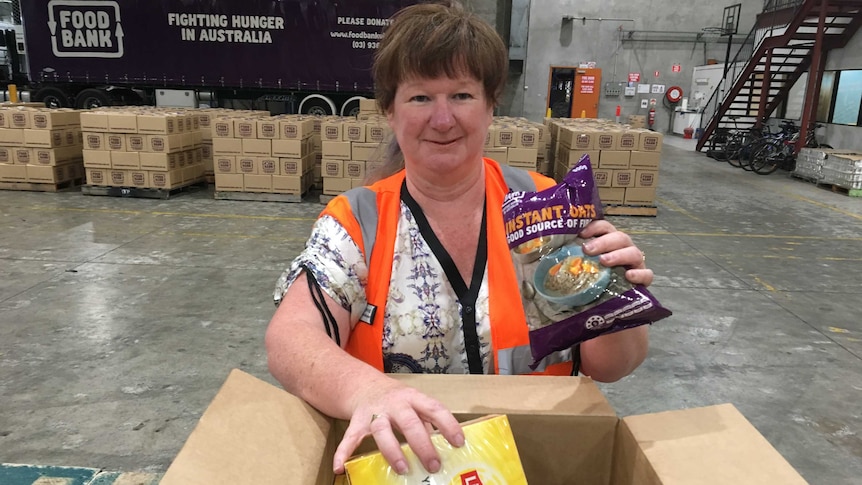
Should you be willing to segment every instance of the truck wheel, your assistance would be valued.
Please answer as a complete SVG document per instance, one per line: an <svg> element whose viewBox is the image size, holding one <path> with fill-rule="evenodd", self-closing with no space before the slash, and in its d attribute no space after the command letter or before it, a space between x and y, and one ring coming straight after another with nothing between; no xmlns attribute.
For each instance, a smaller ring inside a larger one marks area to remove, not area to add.
<svg viewBox="0 0 862 485"><path fill-rule="evenodd" d="M309 114L317 116L336 115L336 108L333 102L327 97L317 94L312 94L303 99L299 107L299 114Z"/></svg>
<svg viewBox="0 0 862 485"><path fill-rule="evenodd" d="M360 111L360 107L359 104L361 99L367 99L361 96L354 96L345 101L341 108L340 112L341 116L357 117Z"/></svg>
<svg viewBox="0 0 862 485"><path fill-rule="evenodd" d="M38 90L34 95L35 102L44 102L47 107L52 108L67 108L72 107L72 103L68 95L60 89L55 87L45 87Z"/></svg>
<svg viewBox="0 0 862 485"><path fill-rule="evenodd" d="M84 89L76 96L75 101L76 107L80 109L92 109L111 105L111 100L108 94L104 91L100 89Z"/></svg>

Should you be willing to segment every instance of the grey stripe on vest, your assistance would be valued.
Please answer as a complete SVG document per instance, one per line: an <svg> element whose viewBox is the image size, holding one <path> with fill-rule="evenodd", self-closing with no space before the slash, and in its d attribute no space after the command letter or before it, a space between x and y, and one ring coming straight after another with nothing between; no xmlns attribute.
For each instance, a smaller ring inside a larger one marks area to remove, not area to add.
<svg viewBox="0 0 862 485"><path fill-rule="evenodd" d="M529 172L519 168L506 165L499 165L503 174L506 183L509 188L514 191L536 191L536 185Z"/></svg>
<svg viewBox="0 0 862 485"><path fill-rule="evenodd" d="M376 239L376 234L378 222L378 216L376 198L376 193L365 187L359 187L346 191L343 195L347 198L352 210L353 214L359 223L361 230L365 255L366 265L370 267L371 255Z"/></svg>
<svg viewBox="0 0 862 485"><path fill-rule="evenodd" d="M552 353L541 360L538 366L535 370L530 368L530 365L533 361L529 345L525 345L512 348L504 349L497 352L496 359L500 375L515 375L528 374L534 372L542 372L550 365L567 361L571 361L572 355L571 349Z"/></svg>

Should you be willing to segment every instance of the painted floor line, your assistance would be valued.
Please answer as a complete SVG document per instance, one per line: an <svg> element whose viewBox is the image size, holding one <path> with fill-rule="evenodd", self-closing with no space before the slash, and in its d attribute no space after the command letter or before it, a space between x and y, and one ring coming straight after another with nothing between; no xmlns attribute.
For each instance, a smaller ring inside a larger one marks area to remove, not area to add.
<svg viewBox="0 0 862 485"><path fill-rule="evenodd" d="M823 203L809 199L805 197L798 195L794 195L793 198L809 203L818 207L826 209L860 220L862 220L862 215L849 212L828 204Z"/></svg>
<svg viewBox="0 0 862 485"><path fill-rule="evenodd" d="M699 218L695 216L689 212L675 204L663 199L656 197L656 201L665 206L669 209L673 211L678 212L702 224L706 224L706 222Z"/></svg>

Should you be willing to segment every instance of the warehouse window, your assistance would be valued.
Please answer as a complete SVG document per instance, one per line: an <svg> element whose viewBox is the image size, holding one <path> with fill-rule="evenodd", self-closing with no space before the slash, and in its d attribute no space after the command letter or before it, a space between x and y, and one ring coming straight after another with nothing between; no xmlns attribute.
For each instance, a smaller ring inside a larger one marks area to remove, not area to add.
<svg viewBox="0 0 862 485"><path fill-rule="evenodd" d="M832 123L839 124L854 125L858 125L859 119L860 104L862 104L862 70L847 70L839 72L832 119Z"/></svg>

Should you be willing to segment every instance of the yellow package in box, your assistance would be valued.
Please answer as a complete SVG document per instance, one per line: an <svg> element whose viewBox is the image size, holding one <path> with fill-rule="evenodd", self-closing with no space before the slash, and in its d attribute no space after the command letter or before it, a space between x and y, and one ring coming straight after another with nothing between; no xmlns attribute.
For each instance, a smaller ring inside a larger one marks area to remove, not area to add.
<svg viewBox="0 0 862 485"><path fill-rule="evenodd" d="M431 438L441 458L441 471L431 475L425 470L417 457L407 445L401 445L408 463L409 473L399 476L379 452L368 453L351 458L345 465L347 481L350 485L510 485L527 485L526 479L507 417L503 415L491 415L463 423L462 427L465 438L465 445L458 449L449 444L442 435L435 433Z"/></svg>

